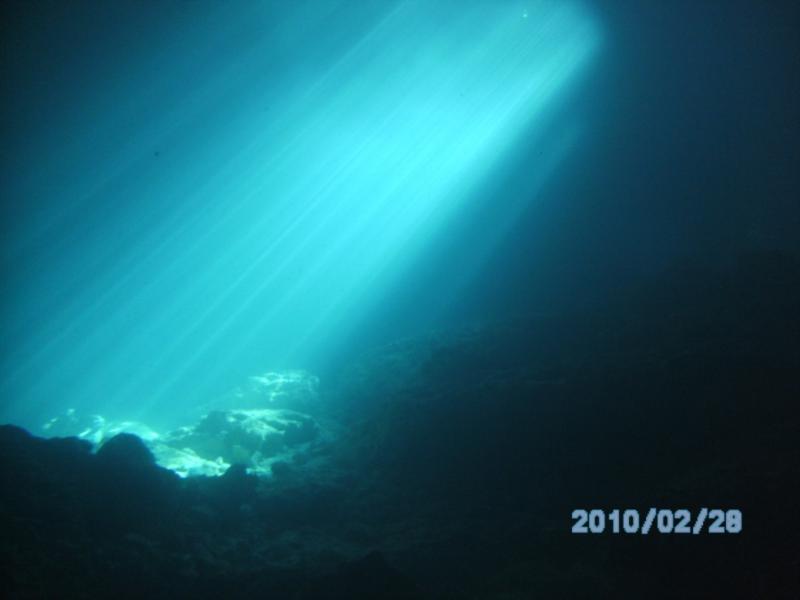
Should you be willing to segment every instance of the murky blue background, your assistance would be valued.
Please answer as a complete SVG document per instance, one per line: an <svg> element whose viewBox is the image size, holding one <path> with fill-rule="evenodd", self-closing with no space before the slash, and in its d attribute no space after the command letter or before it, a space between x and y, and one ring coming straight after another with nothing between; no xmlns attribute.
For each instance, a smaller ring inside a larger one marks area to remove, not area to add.
<svg viewBox="0 0 800 600"><path fill-rule="evenodd" d="M664 2L386 2L45 2L5 7L2 49L2 310L0 314L0 419L34 428L67 408L165 424L234 387L251 374L298 367L321 374L323 386L349 358L371 346L425 331L588 305L684 256L721 265L742 250L798 250L798 122L797 64L796 12L782 3Z"/></svg>

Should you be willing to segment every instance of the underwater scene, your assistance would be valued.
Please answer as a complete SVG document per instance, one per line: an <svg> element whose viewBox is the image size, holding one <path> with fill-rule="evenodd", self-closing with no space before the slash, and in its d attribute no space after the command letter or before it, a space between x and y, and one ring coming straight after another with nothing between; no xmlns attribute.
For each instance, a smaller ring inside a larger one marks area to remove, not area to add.
<svg viewBox="0 0 800 600"><path fill-rule="evenodd" d="M800 598L800 90L800 3L775 0L12 0L2 3L0 140L0 571L7 598L79 598L508 600L602 598Z"/></svg>

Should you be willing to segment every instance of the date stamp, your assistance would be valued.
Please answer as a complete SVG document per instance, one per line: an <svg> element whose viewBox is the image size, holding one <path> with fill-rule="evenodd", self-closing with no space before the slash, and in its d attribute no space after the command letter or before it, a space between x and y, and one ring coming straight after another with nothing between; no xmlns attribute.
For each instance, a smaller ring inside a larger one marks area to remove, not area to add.
<svg viewBox="0 0 800 600"><path fill-rule="evenodd" d="M650 508L641 519L639 510L631 508L610 510L594 509L589 510L577 509L572 511L572 534L601 534L605 533L649 535L652 531L661 534L686 534L690 535L711 534L741 534L743 523L742 511L735 509L715 509L701 508L694 512L688 509L664 509Z"/></svg>

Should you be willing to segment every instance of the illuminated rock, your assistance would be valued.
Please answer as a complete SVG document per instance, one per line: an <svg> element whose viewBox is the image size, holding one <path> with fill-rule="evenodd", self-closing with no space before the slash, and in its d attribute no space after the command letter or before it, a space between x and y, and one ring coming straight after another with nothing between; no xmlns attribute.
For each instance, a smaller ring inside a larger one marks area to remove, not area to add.
<svg viewBox="0 0 800 600"><path fill-rule="evenodd" d="M42 427L43 434L49 437L58 437L75 436L93 443L98 444L121 433L133 434L145 441L152 442L159 438L159 434L148 426L140 422L131 420L121 421L111 421L100 415L81 415L74 409L70 408L63 413L47 421Z"/></svg>
<svg viewBox="0 0 800 600"><path fill-rule="evenodd" d="M255 472L270 473L269 467L274 460L285 459L303 446L316 440L319 434L319 426L309 415L286 409L257 409L249 410L239 409L227 411L213 411L200 420L196 425L179 429L165 436L162 441L164 445L183 454L170 456L166 451L163 456L176 463L183 458L193 461L185 467L179 467L181 471L211 470L216 475L221 474L227 466L237 464L246 466Z"/></svg>
<svg viewBox="0 0 800 600"><path fill-rule="evenodd" d="M305 370L286 370L269 372L249 377L245 384L238 387L218 401L208 407L214 409L287 409L303 411L313 410L318 405L319 391L319 378Z"/></svg>
<svg viewBox="0 0 800 600"><path fill-rule="evenodd" d="M105 442L123 434L132 434L141 439L160 465L183 477L199 475L206 476L222 476L232 465L241 465L251 472L271 476L271 464L277 461L292 462L295 458L326 437L316 420L308 413L318 406L318 377L302 370L268 372L251 378L220 400L205 406L206 412L192 424L180 427L168 433L161 433L138 421L112 421L101 415L82 415L73 409L49 420L41 427L46 436L76 436L102 449Z"/></svg>

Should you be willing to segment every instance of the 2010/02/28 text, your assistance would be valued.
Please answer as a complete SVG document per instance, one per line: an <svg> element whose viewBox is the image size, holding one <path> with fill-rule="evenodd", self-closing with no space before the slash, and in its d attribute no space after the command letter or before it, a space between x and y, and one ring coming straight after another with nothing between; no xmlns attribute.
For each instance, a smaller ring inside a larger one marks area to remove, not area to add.
<svg viewBox="0 0 800 600"><path fill-rule="evenodd" d="M726 510L701 508L694 515L689 509L662 509L650 508L642 521L638 509L615 509L608 511L597 509L588 510L578 509L572 511L572 534L601 534L605 532L648 535L654 527L659 534L688 534L697 535L701 533L716 534L737 534L741 532L743 523L741 510L735 509Z"/></svg>

